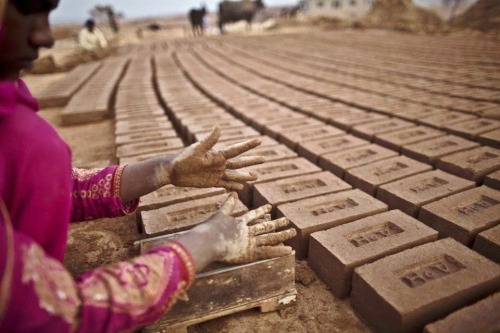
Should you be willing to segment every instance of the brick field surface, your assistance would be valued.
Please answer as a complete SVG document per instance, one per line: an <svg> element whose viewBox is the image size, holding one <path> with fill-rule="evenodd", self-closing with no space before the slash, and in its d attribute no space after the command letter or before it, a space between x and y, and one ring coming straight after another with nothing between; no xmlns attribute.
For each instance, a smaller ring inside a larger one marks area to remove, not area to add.
<svg viewBox="0 0 500 333"><path fill-rule="evenodd" d="M378 32L337 31L285 34L276 34L151 41L120 59L121 68L111 61L103 62L95 79L88 79L79 92L94 93L81 110L74 107L83 94L76 92L68 105L71 123L91 119L96 111L114 112L117 155L122 165L166 153L173 153L206 136L218 122L222 130L221 138L215 149L260 136L264 144L253 152L269 157L264 164L246 168L258 174L260 180L247 183L240 195L238 214L264 203L272 203L274 216L288 216L299 235L288 243L295 248L297 257L305 261L337 297L349 299L354 319L339 326L327 320L307 321L302 318L299 295L299 310L281 318L279 325L266 327L256 318L256 330L280 332L367 332L371 330L382 332L442 331L467 319L467 331L498 329L498 321L469 320L481 311L497 311L500 280L498 226L500 222L499 160L500 124L500 49L496 41L474 36L431 36ZM144 199L138 219L143 231L142 238L189 228L216 210L223 197L220 190L208 190L164 188ZM231 315L202 325L216 331L219 324L231 327ZM111 70L115 74L116 88L98 80ZM475 308L464 308L482 300Z"/></svg>

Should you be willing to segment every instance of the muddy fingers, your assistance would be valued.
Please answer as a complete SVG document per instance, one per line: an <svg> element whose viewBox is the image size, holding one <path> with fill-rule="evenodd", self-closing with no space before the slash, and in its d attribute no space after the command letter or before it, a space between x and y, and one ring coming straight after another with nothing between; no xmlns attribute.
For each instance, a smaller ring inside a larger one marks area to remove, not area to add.
<svg viewBox="0 0 500 333"><path fill-rule="evenodd" d="M251 149L256 147L261 144L261 139L259 138L253 138L255 139L248 140L244 142L234 144L223 149L219 150L226 158L227 159L235 157Z"/></svg>
<svg viewBox="0 0 500 333"><path fill-rule="evenodd" d="M239 218L242 222L242 223L247 224L255 220L263 217L268 213L271 211L272 207L271 205L267 204L250 211L245 214Z"/></svg>
<svg viewBox="0 0 500 333"><path fill-rule="evenodd" d="M289 224L289 220L286 218L281 218L276 220L264 222L249 226L249 233L251 236L264 234L281 228Z"/></svg>
<svg viewBox="0 0 500 333"><path fill-rule="evenodd" d="M294 250L289 246L281 245L277 245L279 246L265 246L256 248L253 254L254 260L258 260L269 259L283 256L291 254Z"/></svg>
<svg viewBox="0 0 500 333"><path fill-rule="evenodd" d="M263 156L245 156L241 157L235 158L226 162L226 168L229 169L237 169L251 166L263 163L265 162L265 157Z"/></svg>
<svg viewBox="0 0 500 333"><path fill-rule="evenodd" d="M255 237L255 242L256 246L271 245L276 245L281 243L295 236L296 236L296 230L292 228L286 230L274 233L272 233L261 235Z"/></svg>
<svg viewBox="0 0 500 333"><path fill-rule="evenodd" d="M257 179L257 175L254 174L250 172L246 172L231 170L226 170L223 176L222 175L222 180L231 181L241 182L242 181L253 181Z"/></svg>

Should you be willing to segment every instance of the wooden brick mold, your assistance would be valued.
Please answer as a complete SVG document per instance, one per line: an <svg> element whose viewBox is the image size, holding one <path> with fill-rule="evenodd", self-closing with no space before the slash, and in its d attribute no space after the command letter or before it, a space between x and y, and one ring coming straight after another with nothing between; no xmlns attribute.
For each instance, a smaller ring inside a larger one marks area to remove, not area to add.
<svg viewBox="0 0 500 333"><path fill-rule="evenodd" d="M500 224L490 229L484 231L478 234L475 240L473 248L475 250L484 256L500 264Z"/></svg>
<svg viewBox="0 0 500 333"><path fill-rule="evenodd" d="M323 169L328 170L342 178L347 170L357 167L365 165L385 159L398 156L398 153L378 145L372 144L373 145L363 146L339 152L326 154L319 157L319 164Z"/></svg>
<svg viewBox="0 0 500 333"><path fill-rule="evenodd" d="M482 298L498 289L500 285L500 266L457 242L448 238L409 249L355 269L352 284L351 303L360 316L365 320L378 332L393 332L397 333L420 332L425 325L438 319L463 306Z"/></svg>
<svg viewBox="0 0 500 333"><path fill-rule="evenodd" d="M253 198L253 206L258 207L268 203L273 206L272 212L272 216L276 216L276 209L278 205L316 196L343 191L352 189L352 187L328 171L306 175L298 176L260 184L255 184Z"/></svg>
<svg viewBox="0 0 500 333"><path fill-rule="evenodd" d="M314 163L318 163L320 156L329 153L337 152L349 149L356 147L369 145L368 141L355 137L351 135L343 135L343 136L328 138L303 142L298 145L297 150L298 154L303 157Z"/></svg>
<svg viewBox="0 0 500 333"><path fill-rule="evenodd" d="M477 183L482 183L484 176L500 169L500 150L490 147L481 147L476 149L466 151L446 156L439 159L436 163L436 168L473 181Z"/></svg>
<svg viewBox="0 0 500 333"><path fill-rule="evenodd" d="M441 238L450 237L466 245L471 246L477 234L500 223L500 191L489 188L485 186L475 188L453 195L426 205L421 208L418 219L439 232Z"/></svg>
<svg viewBox="0 0 500 333"><path fill-rule="evenodd" d="M406 157L404 155L383 160L359 167L350 169L346 171L345 178L346 182L374 196L376 195L377 188L382 185L427 171L431 171L432 167L428 165Z"/></svg>
<svg viewBox="0 0 500 333"><path fill-rule="evenodd" d="M500 190L500 171L496 171L496 172L490 174L485 177L484 181L484 185L495 189Z"/></svg>
<svg viewBox="0 0 500 333"><path fill-rule="evenodd" d="M176 204L155 210L141 212L141 218L142 228L145 234L149 237L178 232L189 229L202 222L218 210L227 197L227 194L218 195ZM233 216L239 216L248 211L247 207L238 199L237 207L233 210Z"/></svg>
<svg viewBox="0 0 500 333"><path fill-rule="evenodd" d="M280 133L280 138L279 140L292 149L296 151L298 144L303 142L321 139L336 137L347 134L345 132L334 127L329 125L321 125L313 128L309 128L305 129L290 131L284 131Z"/></svg>
<svg viewBox="0 0 500 333"><path fill-rule="evenodd" d="M406 129L408 131L412 130L412 128L416 126L414 123L396 118L392 118L387 120L374 123L370 123L361 125L354 126L351 131L355 135L367 140L372 141L376 135L397 131L402 129Z"/></svg>
<svg viewBox="0 0 500 333"><path fill-rule="evenodd" d="M302 158L296 158L294 159L278 160L241 169L243 171L251 172L257 174L258 180L244 183L244 189L238 192L239 197L247 206L252 206L253 192L253 188L255 184L296 176L317 173L322 171L320 168L308 161Z"/></svg>
<svg viewBox="0 0 500 333"><path fill-rule="evenodd" d="M420 126L382 134L377 134L375 137L374 142L390 149L400 152L402 147L402 146L419 142L435 138L446 135L446 133L427 126Z"/></svg>
<svg viewBox="0 0 500 333"><path fill-rule="evenodd" d="M435 161L439 158L455 153L479 147L479 144L462 138L449 135L451 136L445 136L432 139L413 144L405 145L402 148L402 154L428 164L434 165Z"/></svg>
<svg viewBox="0 0 500 333"><path fill-rule="evenodd" d="M138 213L144 210L152 210L171 205L179 203L222 194L226 192L224 188L203 188L181 187L171 185L167 185L149 194L142 197L138 208Z"/></svg>
<svg viewBox="0 0 500 333"><path fill-rule="evenodd" d="M438 232L426 226L422 223L398 210L394 210L372 216L323 231L319 231L311 234L309 245L308 262L311 267L322 280L327 284L334 295L340 298L346 297L350 294L352 276L355 268L409 248L429 242L437 240Z"/></svg>
<svg viewBox="0 0 500 333"><path fill-rule="evenodd" d="M434 170L406 178L380 186L377 191L377 198L389 205L389 209L399 209L411 216L416 217L420 207L426 204L456 193L475 187L474 182L449 174L439 170Z"/></svg>
<svg viewBox="0 0 500 333"><path fill-rule="evenodd" d="M309 245L309 235L314 232L324 230L371 215L383 212L387 210L387 205L379 201L359 190L353 190L324 195L277 206L277 217L281 217L285 216L290 219L292 225L297 231L297 236L287 242L295 249L297 258L303 258L307 256Z"/></svg>
<svg viewBox="0 0 500 333"><path fill-rule="evenodd" d="M500 317L498 313L500 306L500 292L485 298L478 302L454 312L443 319L428 325L424 329L424 333L467 333L478 332L491 333L500 332Z"/></svg>

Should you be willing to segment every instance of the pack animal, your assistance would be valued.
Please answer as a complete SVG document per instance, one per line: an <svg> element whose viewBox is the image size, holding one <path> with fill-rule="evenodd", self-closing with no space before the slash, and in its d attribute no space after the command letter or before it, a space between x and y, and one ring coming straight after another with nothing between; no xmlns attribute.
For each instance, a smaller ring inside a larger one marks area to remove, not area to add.
<svg viewBox="0 0 500 333"><path fill-rule="evenodd" d="M189 16L190 21L192 28L193 36L202 36L204 33L204 18L207 12L205 6L204 6L200 9L191 9L188 16Z"/></svg>
<svg viewBox="0 0 500 333"><path fill-rule="evenodd" d="M224 25L227 23L238 22L236 21L245 20L249 28L256 12L260 9L264 7L262 0L242 0L240 1L223 1L219 3L219 20L218 24L221 33L224 33Z"/></svg>

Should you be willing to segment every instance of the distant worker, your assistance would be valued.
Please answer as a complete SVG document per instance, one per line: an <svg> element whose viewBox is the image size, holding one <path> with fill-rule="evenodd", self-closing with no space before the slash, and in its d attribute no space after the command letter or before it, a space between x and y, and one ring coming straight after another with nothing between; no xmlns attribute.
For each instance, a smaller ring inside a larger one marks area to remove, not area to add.
<svg viewBox="0 0 500 333"><path fill-rule="evenodd" d="M84 28L79 32L78 40L80 48L87 51L94 51L107 48L108 44L106 39L104 35L95 25L94 20L90 19L85 22Z"/></svg>

